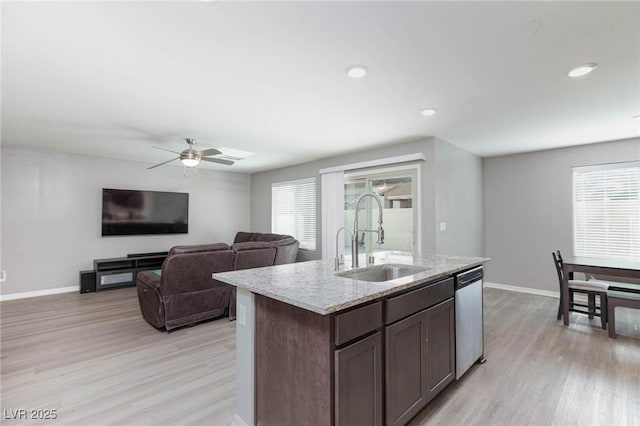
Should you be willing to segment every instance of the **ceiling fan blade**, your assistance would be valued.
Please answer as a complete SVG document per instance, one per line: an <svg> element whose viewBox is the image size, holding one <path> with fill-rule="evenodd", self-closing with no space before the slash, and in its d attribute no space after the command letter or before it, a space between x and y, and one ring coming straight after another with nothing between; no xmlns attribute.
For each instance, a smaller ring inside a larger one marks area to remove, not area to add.
<svg viewBox="0 0 640 426"><path fill-rule="evenodd" d="M225 165L233 165L234 163L234 161L227 160L223 159L214 158L202 157L201 160L204 161L222 164Z"/></svg>
<svg viewBox="0 0 640 426"><path fill-rule="evenodd" d="M175 151L160 147L156 146L153 146L153 148L154 148L166 151L177 154L181 154L181 152L179 152Z"/></svg>
<svg viewBox="0 0 640 426"><path fill-rule="evenodd" d="M180 159L180 157L177 157L152 166L147 168L148 169L152 169L166 164L170 162L174 161L178 159Z"/></svg>
<svg viewBox="0 0 640 426"><path fill-rule="evenodd" d="M222 152L214 148L210 148L198 152L198 154L202 157L216 155L222 154L220 153Z"/></svg>

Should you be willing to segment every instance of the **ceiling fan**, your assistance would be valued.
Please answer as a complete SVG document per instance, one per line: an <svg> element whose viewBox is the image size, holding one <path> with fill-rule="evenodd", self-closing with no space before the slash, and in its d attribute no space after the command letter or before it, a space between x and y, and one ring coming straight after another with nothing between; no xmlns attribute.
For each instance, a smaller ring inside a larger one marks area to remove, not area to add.
<svg viewBox="0 0 640 426"><path fill-rule="evenodd" d="M212 157L223 153L215 148L210 148L199 151L194 149L193 146L196 141L192 138L185 138L186 143L189 145L189 148L179 152L155 146L154 148L178 154L179 156L147 168L152 169L166 164L179 159L187 168L194 168L202 161L211 162L226 165L233 165L235 161L219 158Z"/></svg>

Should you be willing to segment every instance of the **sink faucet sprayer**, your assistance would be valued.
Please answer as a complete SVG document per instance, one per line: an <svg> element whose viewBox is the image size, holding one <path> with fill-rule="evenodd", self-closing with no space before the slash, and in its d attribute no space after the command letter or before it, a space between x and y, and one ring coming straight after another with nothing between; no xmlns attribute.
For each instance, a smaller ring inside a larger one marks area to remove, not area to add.
<svg viewBox="0 0 640 426"><path fill-rule="evenodd" d="M358 255L360 241L358 236L359 232L363 233L362 239L364 240L364 233L368 232L377 233L378 237L377 244L384 244L383 213L383 207L380 198L374 193L364 193L358 197L355 203L355 215L353 232L351 232L352 242L352 267L355 268L359 266ZM358 218L359 203L366 197L372 197L376 202L378 206L378 229L376 230L359 229ZM343 262L342 258L338 256L338 237L341 230L349 230L342 226L337 232L336 237L336 258L335 265L336 271ZM367 256L367 265L373 264L372 255L371 257Z"/></svg>
<svg viewBox="0 0 640 426"><path fill-rule="evenodd" d="M338 255L339 237L340 231L345 231L349 233L352 240L353 238L353 233L347 228L343 226L339 228L336 234L336 249L335 254L336 252L335 265L335 270L337 271L344 262L344 259L342 254Z"/></svg>

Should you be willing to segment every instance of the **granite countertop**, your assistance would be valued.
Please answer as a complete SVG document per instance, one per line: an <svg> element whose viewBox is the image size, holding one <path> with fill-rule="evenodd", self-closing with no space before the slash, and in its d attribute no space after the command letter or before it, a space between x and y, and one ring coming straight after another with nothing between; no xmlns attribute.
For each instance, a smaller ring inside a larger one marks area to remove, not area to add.
<svg viewBox="0 0 640 426"><path fill-rule="evenodd" d="M376 253L375 265L384 264L395 264L412 265L430 268L426 271L384 282L369 282L336 275L351 270L349 257L345 261L345 265L336 273L333 261L312 261L220 273L213 273L212 278L231 285L323 315L333 313L372 300L420 285L425 282L452 275L458 272L480 265L490 259L477 257L465 257L434 255L413 255L401 252ZM359 267L357 271L370 269L372 267Z"/></svg>

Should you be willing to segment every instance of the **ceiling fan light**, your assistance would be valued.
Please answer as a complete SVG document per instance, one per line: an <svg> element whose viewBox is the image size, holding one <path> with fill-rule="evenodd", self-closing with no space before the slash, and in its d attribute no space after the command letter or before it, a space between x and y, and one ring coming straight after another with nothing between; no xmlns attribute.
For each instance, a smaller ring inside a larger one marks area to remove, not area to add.
<svg viewBox="0 0 640 426"><path fill-rule="evenodd" d="M586 75L593 71L597 66L597 63L587 63L576 67L569 71L568 74L569 77L574 78L581 77Z"/></svg>
<svg viewBox="0 0 640 426"><path fill-rule="evenodd" d="M193 158L184 158L180 161L187 167L196 167L199 163L200 162L199 159Z"/></svg>

